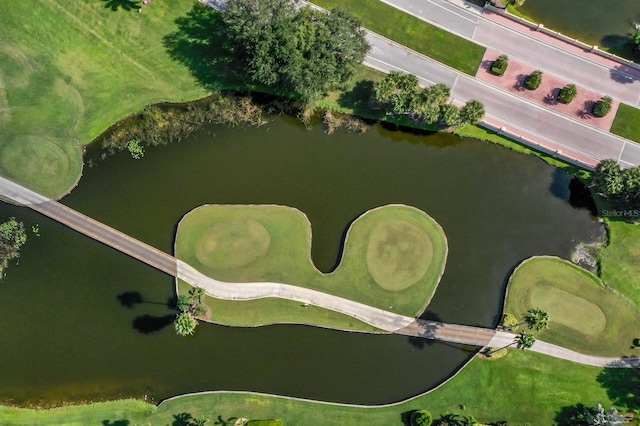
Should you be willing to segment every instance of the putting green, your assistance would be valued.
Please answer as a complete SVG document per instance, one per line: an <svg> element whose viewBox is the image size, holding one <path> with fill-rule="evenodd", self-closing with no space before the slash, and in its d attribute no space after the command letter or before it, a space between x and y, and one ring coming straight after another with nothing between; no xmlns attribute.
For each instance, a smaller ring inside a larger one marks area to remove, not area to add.
<svg viewBox="0 0 640 426"><path fill-rule="evenodd" d="M54 140L34 135L25 135L13 139L0 147L0 173L8 178L16 181L29 183L31 188L41 193L48 194L54 189L64 185L68 180L71 169L69 157L61 145ZM74 174L78 171L73 170Z"/></svg>
<svg viewBox="0 0 640 426"><path fill-rule="evenodd" d="M417 226L404 220L390 219L377 224L370 234L366 254L367 267L376 283L386 290L399 291L408 288L414 284L425 274L431 263L433 255L433 245L427 233Z"/></svg>
<svg viewBox="0 0 640 426"><path fill-rule="evenodd" d="M201 234L196 243L196 256L200 262L208 267L216 269L231 269L249 265L264 256L268 251L271 244L271 237L269 232L264 226L254 219L224 220Z"/></svg>
<svg viewBox="0 0 640 426"><path fill-rule="evenodd" d="M526 259L514 271L509 281L505 311L513 313L521 322L529 309L539 308L549 312L549 328L541 333L539 337L545 341L587 354L606 356L637 355L631 347L633 340L640 334L640 311L628 300L602 283L598 277L565 260L549 256Z"/></svg>
<svg viewBox="0 0 640 426"><path fill-rule="evenodd" d="M537 286L533 288L530 294L530 306L538 306L543 307L548 313L554 324L560 324L567 327L584 334L592 336L596 336L604 331L607 324L607 320L603 311L595 304L579 296L553 286L553 284L539 282Z"/></svg>

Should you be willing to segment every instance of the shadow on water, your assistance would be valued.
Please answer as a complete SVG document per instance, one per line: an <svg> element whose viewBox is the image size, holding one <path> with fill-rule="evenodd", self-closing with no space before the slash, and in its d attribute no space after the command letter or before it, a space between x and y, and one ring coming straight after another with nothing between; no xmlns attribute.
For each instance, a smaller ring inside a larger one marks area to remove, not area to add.
<svg viewBox="0 0 640 426"><path fill-rule="evenodd" d="M108 8L115 12L121 9L127 11L138 10L140 7L140 2L136 0L102 0L105 4L104 8Z"/></svg>
<svg viewBox="0 0 640 426"><path fill-rule="evenodd" d="M569 183L569 202L571 206L577 209L584 209L588 210L591 216L598 216L597 208L590 189L586 186L584 182L574 176Z"/></svg>
<svg viewBox="0 0 640 426"><path fill-rule="evenodd" d="M629 42L629 38L621 35L616 34L604 35L600 40L600 46L607 48L611 48L620 47L624 45Z"/></svg>
<svg viewBox="0 0 640 426"><path fill-rule="evenodd" d="M133 320L132 325L135 330L143 334L148 334L152 333L157 332L172 324L175 318L175 314L170 314L163 316L157 316L147 314L137 317Z"/></svg>
<svg viewBox="0 0 640 426"><path fill-rule="evenodd" d="M419 144L437 148L445 148L457 146L461 143L461 138L452 134L440 133L428 130L412 129L410 130L405 127L396 124L385 122L380 122L375 127L377 133L384 138L392 140L395 142L407 142L414 145ZM428 138L424 136L430 136Z"/></svg>

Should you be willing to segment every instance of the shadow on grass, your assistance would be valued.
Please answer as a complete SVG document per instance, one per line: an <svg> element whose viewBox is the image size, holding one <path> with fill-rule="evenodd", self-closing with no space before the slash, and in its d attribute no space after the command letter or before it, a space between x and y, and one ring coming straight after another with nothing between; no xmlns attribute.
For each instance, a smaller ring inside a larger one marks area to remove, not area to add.
<svg viewBox="0 0 640 426"><path fill-rule="evenodd" d="M239 76L233 70L233 56L228 46L226 35L225 26L220 13L200 3L196 3L186 16L174 20L179 30L163 37L163 44L172 59L185 65L202 86L209 90L214 91L241 81Z"/></svg>
<svg viewBox="0 0 640 426"><path fill-rule="evenodd" d="M361 116L370 117L378 115L379 111L374 110L369 106L369 102L373 89L373 82L368 80L366 80L357 82L351 90L343 92L338 99L338 103L341 107L353 109L355 114Z"/></svg>
<svg viewBox="0 0 640 426"><path fill-rule="evenodd" d="M130 421L125 419L121 420L116 420L112 421L108 420L103 420L101 424L104 426L126 426L130 425Z"/></svg>
<svg viewBox="0 0 640 426"><path fill-rule="evenodd" d="M566 406L561 408L556 414L554 419L557 425L558 426L573 426L588 425L585 416L586 411L587 413L587 407L580 403L572 406Z"/></svg>
<svg viewBox="0 0 640 426"><path fill-rule="evenodd" d="M140 6L140 2L136 0L102 0L105 4L104 8L108 8L115 12L121 9L125 11L139 10Z"/></svg>
<svg viewBox="0 0 640 426"><path fill-rule="evenodd" d="M606 368L598 375L597 380L606 390L608 396L615 405L620 405L625 406L630 409L640 408L640 371L636 368Z"/></svg>

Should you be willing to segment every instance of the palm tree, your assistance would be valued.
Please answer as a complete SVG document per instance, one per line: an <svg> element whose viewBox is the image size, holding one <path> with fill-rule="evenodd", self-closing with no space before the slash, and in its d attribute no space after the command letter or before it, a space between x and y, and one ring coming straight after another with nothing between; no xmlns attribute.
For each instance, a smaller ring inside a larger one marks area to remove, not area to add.
<svg viewBox="0 0 640 426"><path fill-rule="evenodd" d="M525 317L525 323L528 325L529 329L534 329L537 331L541 331L549 327L549 314L545 311L539 308L535 308L528 311Z"/></svg>
<svg viewBox="0 0 640 426"><path fill-rule="evenodd" d="M187 313L178 314L174 323L175 330L178 335L185 336L193 335L196 327L198 323L194 317Z"/></svg>
<svg viewBox="0 0 640 426"><path fill-rule="evenodd" d="M531 348L535 342L535 339L533 335L525 331L521 331L516 337L514 341L518 349L523 350Z"/></svg>
<svg viewBox="0 0 640 426"><path fill-rule="evenodd" d="M467 123L474 124L481 120L484 116L485 112L484 105L477 100L470 100L461 108L460 113L460 118L462 123Z"/></svg>

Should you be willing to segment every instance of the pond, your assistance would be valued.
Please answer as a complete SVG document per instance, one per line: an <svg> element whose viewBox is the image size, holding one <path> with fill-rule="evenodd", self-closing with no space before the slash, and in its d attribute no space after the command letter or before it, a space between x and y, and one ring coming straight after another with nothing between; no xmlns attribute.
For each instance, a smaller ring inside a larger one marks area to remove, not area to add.
<svg viewBox="0 0 640 426"><path fill-rule="evenodd" d="M148 150L143 160L133 160L124 152L87 169L78 187L62 202L171 254L177 221L190 210L205 203L278 204L296 207L308 215L313 227L312 259L324 272L333 269L339 257L341 242L348 224L367 209L390 203L403 203L421 208L441 224L448 238L449 252L445 274L425 317L456 323L493 327L498 321L507 277L518 262L532 255L547 254L568 257L576 242L593 240L602 230L586 210L573 208L568 202L570 176L536 159L500 147L446 134L414 135L373 125L365 135L337 133L328 137L320 127L305 129L294 119L277 115L261 128L208 127L181 143ZM201 324L195 338L176 337L170 322L174 314L166 305L174 293L173 279L26 209L0 204L1 217L17 216L29 227L39 223L40 237L31 235L18 265L12 265L0 284L0 341L0 400L17 403L46 403L146 395L154 401L181 393L205 390L250 390L340 402L376 404L400 400L424 391L441 382L466 361L474 348L388 336L341 332L297 325L283 325L246 329ZM130 309L122 306L117 296L131 291L140 292L145 302Z"/></svg>
<svg viewBox="0 0 640 426"><path fill-rule="evenodd" d="M578 39L586 43L607 48L618 48L626 42L633 31L632 22L640 22L640 2L636 0L617 0L606 2L595 0L527 0L524 5L520 8L521 12L549 28Z"/></svg>

